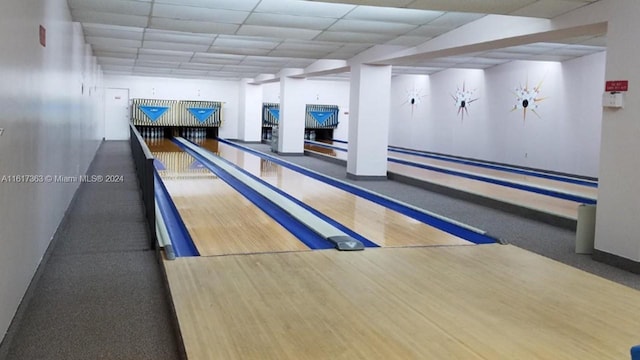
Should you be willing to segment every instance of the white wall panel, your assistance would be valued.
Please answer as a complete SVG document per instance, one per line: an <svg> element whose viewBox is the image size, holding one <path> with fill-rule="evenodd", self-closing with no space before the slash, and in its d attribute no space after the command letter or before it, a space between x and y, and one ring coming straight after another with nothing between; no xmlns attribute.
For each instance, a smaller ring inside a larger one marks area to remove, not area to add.
<svg viewBox="0 0 640 360"><path fill-rule="evenodd" d="M598 173L601 123L602 115L601 99L603 88L605 54L600 53L560 63L553 62L514 61L485 70L465 69L450 69L429 76L419 75L396 76L392 80L392 111L390 127L390 144L405 147L530 167L596 177ZM533 113L530 107L525 114L522 109L513 109L516 102L515 89L521 86L531 89L539 86L538 109ZM458 113L452 95L464 85L467 90L475 90L474 95L478 100L470 104L464 118ZM412 97L419 99L412 107L407 101Z"/></svg>
<svg viewBox="0 0 640 360"><path fill-rule="evenodd" d="M66 0L40 0L36 1L0 1L0 108L2 112L0 127L5 130L0 139L0 274L0 337L3 337L28 286L77 188L78 183L42 183L30 181L15 184L15 176L26 175L74 176L85 173L102 139L101 118L102 88L100 72L84 41L80 26L72 23ZM47 38L46 47L40 46L38 39L39 25L45 26Z"/></svg>

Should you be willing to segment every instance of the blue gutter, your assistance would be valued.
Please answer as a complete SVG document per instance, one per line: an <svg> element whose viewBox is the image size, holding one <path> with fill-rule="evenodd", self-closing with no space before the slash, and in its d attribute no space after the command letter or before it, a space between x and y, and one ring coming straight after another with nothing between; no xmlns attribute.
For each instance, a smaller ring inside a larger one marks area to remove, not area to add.
<svg viewBox="0 0 640 360"><path fill-rule="evenodd" d="M490 236L485 233L478 232L460 225L426 213L368 191L323 175L313 172L299 166L283 161L280 159L240 145L219 138L218 141L248 152L305 175L361 197L388 208L419 221L466 240L478 244L492 244L498 242L496 238Z"/></svg>
<svg viewBox="0 0 640 360"><path fill-rule="evenodd" d="M517 189L562 199L587 204L594 204L598 203L595 199L548 189L545 189L523 184L516 183L498 179L490 178L482 176L448 169L444 169L429 165L400 159L388 158L388 161L405 165L415 167L470 179L494 184ZM348 150L326 144L312 144L314 145L333 149L346 152Z"/></svg>
<svg viewBox="0 0 640 360"><path fill-rule="evenodd" d="M171 199L165 186L156 169L154 169L155 191L155 199L166 226L176 257L200 256L199 252L196 247L184 223L181 218L175 205Z"/></svg>
<svg viewBox="0 0 640 360"><path fill-rule="evenodd" d="M360 241L366 247L379 247L379 245L359 234L342 224L327 216L319 211L278 188L266 182L262 179L254 175L237 165L221 157L219 158L223 161L249 177L278 193L280 195L292 201L310 212L319 218L325 221L351 237ZM203 148L189 140L188 141L199 147L203 150L213 154L213 153L204 148Z"/></svg>
<svg viewBox="0 0 640 360"><path fill-rule="evenodd" d="M218 167L206 158L174 139L173 142L180 148L200 162L209 170L236 190L242 195L275 220L311 249L331 249L335 248L335 244L324 238L297 220L288 213L250 187Z"/></svg>

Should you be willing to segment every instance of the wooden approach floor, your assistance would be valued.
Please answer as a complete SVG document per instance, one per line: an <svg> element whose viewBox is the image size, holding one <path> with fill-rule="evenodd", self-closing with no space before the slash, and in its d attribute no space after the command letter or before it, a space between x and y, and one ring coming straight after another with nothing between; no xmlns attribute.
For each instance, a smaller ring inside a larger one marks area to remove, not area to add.
<svg viewBox="0 0 640 360"><path fill-rule="evenodd" d="M409 248L380 248L348 253L333 250L215 257L185 258L164 262L185 347L189 359L506 359L579 359L583 360L628 359L630 347L640 342L640 292L609 281L510 245L492 245Z"/></svg>
<svg viewBox="0 0 640 360"><path fill-rule="evenodd" d="M554 359L628 359L630 346L640 343L640 292L592 275L510 245L468 245L462 240L443 246L425 246L425 227L413 227L406 239L394 240L397 234L384 227L387 222L406 221L359 201L324 188L272 163L216 142L206 142L206 147L308 203L326 204L322 211L348 206L346 218L353 217L354 226L365 227L368 220L391 247L371 248L358 252L327 250L310 251L297 240L275 230L279 226L219 179L202 169L195 160L165 139L150 146L165 168L162 172L167 187L198 247L206 249L205 256L163 261L171 294L188 359ZM420 246L402 247L408 241ZM340 210L330 216L341 217Z"/></svg>
<svg viewBox="0 0 640 360"><path fill-rule="evenodd" d="M411 178L466 192L512 204L559 216L567 219L576 220L579 202L571 201L526 191L462 177L396 163L388 162L388 171ZM482 169L461 164L448 164L447 168L472 172L483 175L489 175L503 180L514 181L551 189L573 193L577 195L595 197L597 190L589 187L563 183L563 182L541 179L529 176L525 178L521 175ZM306 150L346 160L346 153L311 145L305 145ZM431 163L435 160L390 152L390 156L421 163L442 166L442 164ZM336 143L332 146L347 146L344 144Z"/></svg>

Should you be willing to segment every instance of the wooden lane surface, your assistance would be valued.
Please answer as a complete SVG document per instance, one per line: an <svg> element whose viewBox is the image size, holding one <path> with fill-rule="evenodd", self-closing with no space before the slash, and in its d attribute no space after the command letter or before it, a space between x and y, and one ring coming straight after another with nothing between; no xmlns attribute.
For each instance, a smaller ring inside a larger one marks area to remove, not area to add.
<svg viewBox="0 0 640 360"><path fill-rule="evenodd" d="M381 246L418 246L441 245L471 245L472 243L367 200L266 160L262 160L257 156L222 143L218 144L216 140L209 140L202 145L205 149L218 147L220 156L235 163L254 175L260 177L265 181L294 197L370 240ZM263 172L263 164L267 164L271 171Z"/></svg>
<svg viewBox="0 0 640 360"><path fill-rule="evenodd" d="M201 256L267 252L296 251L310 250L307 246L295 237L283 227L231 187L215 176L197 179L176 177L175 173L179 169L173 169L170 177L164 178L166 171L158 171L186 226ZM164 153L180 153L189 158L184 164L183 173L191 170L189 165L196 160L167 139L156 144L149 145L154 156L162 157Z"/></svg>
<svg viewBox="0 0 640 360"><path fill-rule="evenodd" d="M640 331L640 292L512 246L496 245L476 246L368 249L362 252L317 251L202 258L184 258L164 263L188 359L293 359L509 359L590 360L629 359L629 347L637 344Z"/></svg>
<svg viewBox="0 0 640 360"><path fill-rule="evenodd" d="M465 191L471 193L508 203L533 209L563 217L569 219L577 219L578 207L580 203L512 188L452 175L442 173L430 170L408 166L396 163L388 162L388 171L392 172L413 178L427 181L431 183Z"/></svg>
<svg viewBox="0 0 640 360"><path fill-rule="evenodd" d="M498 185L434 171L405 165L391 162L387 162L388 171L412 178L447 187L460 190L511 204L517 205L562 217L568 219L577 220L578 207L580 203L544 195Z"/></svg>
<svg viewBox="0 0 640 360"><path fill-rule="evenodd" d="M391 151L389 151L387 156L427 165L442 167L447 169L456 170L497 178L502 180L521 183L533 186L556 190L594 199L597 197L597 188L555 180L528 175L519 174L507 171L503 171L464 164L443 160ZM343 149L347 149L347 144L325 140L321 141L323 142ZM321 152L321 146L309 145L313 147L313 151ZM336 154L345 152L333 150Z"/></svg>
<svg viewBox="0 0 640 360"><path fill-rule="evenodd" d="M502 171L473 166L452 162L396 152L389 152L389 156L422 164L431 165L453 170L458 170L480 175L492 177L507 181L520 183L537 187L555 190L585 197L596 199L597 195L597 188L537 177L528 175L524 175L506 171Z"/></svg>

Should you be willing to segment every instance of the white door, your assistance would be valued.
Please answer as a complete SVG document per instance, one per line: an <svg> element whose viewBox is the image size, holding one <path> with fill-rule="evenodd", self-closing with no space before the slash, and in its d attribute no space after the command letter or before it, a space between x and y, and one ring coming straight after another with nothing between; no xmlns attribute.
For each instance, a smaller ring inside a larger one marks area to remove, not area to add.
<svg viewBox="0 0 640 360"><path fill-rule="evenodd" d="M128 140L130 135L129 128L129 119L130 115L129 110L129 90L127 89L107 88L105 94L105 140Z"/></svg>

